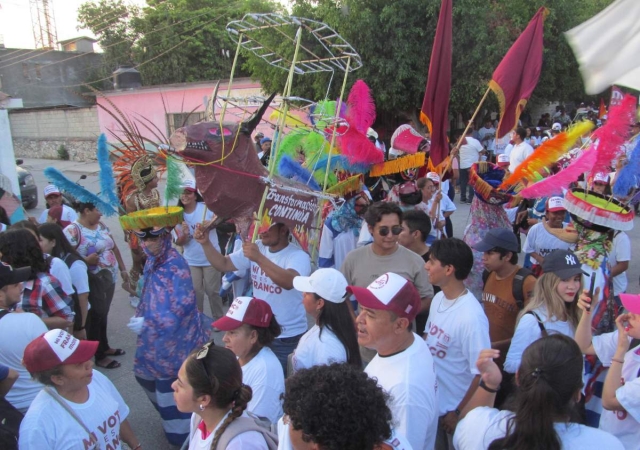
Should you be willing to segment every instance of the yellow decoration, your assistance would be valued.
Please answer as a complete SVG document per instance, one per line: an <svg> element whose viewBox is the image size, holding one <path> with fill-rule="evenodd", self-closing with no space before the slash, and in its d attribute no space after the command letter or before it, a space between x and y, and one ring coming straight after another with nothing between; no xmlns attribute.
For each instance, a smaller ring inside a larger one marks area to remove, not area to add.
<svg viewBox="0 0 640 450"><path fill-rule="evenodd" d="M329 194L338 195L336 196L343 197L350 193L362 190L362 175L356 175L351 177L328 188L326 192Z"/></svg>
<svg viewBox="0 0 640 450"><path fill-rule="evenodd" d="M370 171L370 177L377 177L392 174L399 173L405 170L415 168L421 167L425 165L425 153L420 152L415 154L405 156L392 160L374 165Z"/></svg>
<svg viewBox="0 0 640 450"><path fill-rule="evenodd" d="M148 228L152 228L173 227L183 222L183 207L174 206L164 207L163 206L134 212L119 218L121 226L125 230L140 230Z"/></svg>

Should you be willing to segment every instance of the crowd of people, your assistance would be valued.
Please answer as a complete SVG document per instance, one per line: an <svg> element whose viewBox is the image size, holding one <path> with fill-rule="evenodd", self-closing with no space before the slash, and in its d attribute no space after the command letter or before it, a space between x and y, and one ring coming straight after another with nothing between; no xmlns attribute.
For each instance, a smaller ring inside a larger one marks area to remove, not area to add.
<svg viewBox="0 0 640 450"><path fill-rule="evenodd" d="M573 220L562 197L541 198L500 214L510 215L507 226L488 228L477 241L453 236L456 187L460 203L471 203L473 212L483 201L473 182L475 163L490 160L507 173L513 171L539 146L537 130L517 127L502 148L490 117L477 132L460 133L451 179L432 172L400 182L388 192L385 200L375 202L367 189L352 194L323 220L317 261L299 247L285 223L271 223L255 243L239 239L232 226L221 224L204 203L193 180L185 181L179 204L183 209L183 221L172 230L162 227L135 230L126 237L137 267L127 270L119 248L94 203L78 202L73 213L62 201L60 189L52 184L44 190L48 208L40 218L13 224L0 234L0 388L4 410L14 408L20 416L19 449L120 449L125 442L132 450L147 448L130 424L127 402L102 371L118 370L124 350L110 347L108 317L118 279L131 297L136 312L127 326L138 336L133 375L157 411L168 443L190 449L483 449L640 448L640 296L629 294L626 273L631 258L629 237L622 231L606 232L604 261L609 281L590 288L584 275L585 258L601 257L578 248L572 232ZM127 212L143 210L157 203L157 175L146 165L140 171L137 194L126 203ZM258 133L255 148L266 165L273 141ZM615 173L583 182L605 192L615 180ZM558 133L571 122L561 109L548 129ZM608 330L594 325L601 322L608 298L615 307ZM220 342L212 342L211 330L225 333ZM234 292L227 308L223 299L227 290ZM482 279L479 291L471 284L471 278ZM205 316L206 295L211 316Z"/></svg>

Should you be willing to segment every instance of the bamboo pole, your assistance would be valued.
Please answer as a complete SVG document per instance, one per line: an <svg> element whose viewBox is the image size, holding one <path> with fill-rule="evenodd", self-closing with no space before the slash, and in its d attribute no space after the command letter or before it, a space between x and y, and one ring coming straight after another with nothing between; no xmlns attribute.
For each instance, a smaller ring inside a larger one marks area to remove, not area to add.
<svg viewBox="0 0 640 450"><path fill-rule="evenodd" d="M288 98L291 92L293 80L293 76L295 72L296 64L301 43L302 31L302 27L299 27L296 36L296 45L292 62L283 94L283 101L284 103L283 112L280 118L278 126L276 130L278 134L275 144L275 154L273 144L269 162L269 179L271 179L275 170L275 162L277 155L279 144L282 140L282 133L289 109L289 102ZM255 242L258 236L259 227L263 214L267 196L270 188L270 184L266 184L264 192L257 214L256 223L251 242Z"/></svg>
<svg viewBox="0 0 640 450"><path fill-rule="evenodd" d="M231 70L230 77L228 81L228 84L226 98L230 98L231 89L235 72L240 51L243 37L242 33L239 34L238 42L235 55L234 54L234 59ZM220 117L220 123L223 123L227 107L227 103L225 100ZM224 149L222 156L224 160Z"/></svg>

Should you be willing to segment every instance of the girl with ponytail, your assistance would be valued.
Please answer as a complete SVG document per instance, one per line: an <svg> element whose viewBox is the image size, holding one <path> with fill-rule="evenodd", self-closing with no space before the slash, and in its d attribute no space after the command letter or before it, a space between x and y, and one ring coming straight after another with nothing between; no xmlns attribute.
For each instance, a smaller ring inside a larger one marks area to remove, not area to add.
<svg viewBox="0 0 640 450"><path fill-rule="evenodd" d="M581 395L583 358L580 349L574 340L562 334L554 334L535 341L523 352L521 364L516 374L517 389L511 404L513 411L492 408L502 380L502 373L493 360L499 356L499 350L489 349L481 351L476 364L482 376L479 386L463 412L453 438L454 446L458 450L481 449L498 450L509 449L528 450L595 449L620 450L624 448L618 439L608 433L576 423L578 403Z"/></svg>
<svg viewBox="0 0 640 450"><path fill-rule="evenodd" d="M258 425L245 411L252 397L252 392L250 387L242 383L242 371L236 357L230 350L215 346L212 341L192 353L184 362L179 371L177 380L172 384L174 396L179 412L192 412L189 440L189 450L268 450L274 448L273 435Z"/></svg>

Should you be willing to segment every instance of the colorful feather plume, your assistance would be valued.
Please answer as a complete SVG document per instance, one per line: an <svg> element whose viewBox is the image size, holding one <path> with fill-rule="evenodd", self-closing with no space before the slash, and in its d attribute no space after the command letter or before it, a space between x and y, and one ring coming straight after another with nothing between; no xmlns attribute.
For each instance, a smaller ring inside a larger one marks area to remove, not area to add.
<svg viewBox="0 0 640 450"><path fill-rule="evenodd" d="M307 185L312 189L317 191L321 190L320 186L316 182L311 173L288 155L284 155L280 160L278 167L278 172L281 177L292 179Z"/></svg>
<svg viewBox="0 0 640 450"><path fill-rule="evenodd" d="M309 134L308 130L297 129L290 132L285 136L279 146L277 151L275 164L278 168L280 161L285 155L295 159L296 153L303 151L304 143L305 140Z"/></svg>
<svg viewBox="0 0 640 450"><path fill-rule="evenodd" d="M350 125L361 133L366 135L368 128L372 126L375 121L376 115L376 110L374 101L369 88L365 82L361 80L357 80L352 87L347 100L347 109L346 118Z"/></svg>
<svg viewBox="0 0 640 450"><path fill-rule="evenodd" d="M620 171L615 181L613 188L613 194L618 197L625 197L629 195L630 191L638 186L638 182L640 175L640 138L633 150L627 163Z"/></svg>
<svg viewBox="0 0 640 450"><path fill-rule="evenodd" d="M60 171L52 167L47 167L44 171L45 175L50 182L58 187L62 191L67 193L76 199L76 201L83 203L92 203L100 212L106 216L112 216L117 214L116 210L109 204L96 195L79 185L66 178Z"/></svg>
<svg viewBox="0 0 640 450"><path fill-rule="evenodd" d="M167 207L170 200L174 199L179 197L183 191L183 174L178 162L173 156L167 156L166 160L167 176L165 191L165 200Z"/></svg>
<svg viewBox="0 0 640 450"><path fill-rule="evenodd" d="M636 99L632 96L627 94L623 98L621 103L617 106L612 106L608 114L608 119L604 126L597 130L592 137L592 141L598 141L597 148L597 158L592 171L596 173L602 172L607 173L611 171L612 162L620 155L624 143L629 136L631 126L635 119L636 105Z"/></svg>
<svg viewBox="0 0 640 450"><path fill-rule="evenodd" d="M113 168L110 159L110 153L107 148L107 140L106 136L103 132L98 139L97 150L97 158L100 169L100 176L99 174L101 190L100 196L115 209L120 208L120 201L118 197L116 185L113 172Z"/></svg>
<svg viewBox="0 0 640 450"><path fill-rule="evenodd" d="M592 146L576 159L565 169L536 183L529 186L518 193L521 197L530 199L563 194L563 189L567 189L571 183L577 181L580 175L591 170L597 158L597 153Z"/></svg>
<svg viewBox="0 0 640 450"><path fill-rule="evenodd" d="M319 129L322 130L328 126L328 124L332 122L335 116L336 110L336 101L321 101L311 106L309 113L309 119L312 124Z"/></svg>
<svg viewBox="0 0 640 450"><path fill-rule="evenodd" d="M582 135L590 131L594 126L591 121L585 121L576 124L570 128L565 132L560 133L555 137L544 142L527 158L523 161L511 175L500 185L499 189L504 189L512 187L524 181L533 181L538 176L545 173L547 169L552 167L563 154L565 154Z"/></svg>
<svg viewBox="0 0 640 450"><path fill-rule="evenodd" d="M365 134L361 133L353 126L349 126L347 130L343 134L338 137L338 142L342 152L347 158L350 164L359 164L368 166L382 162L385 159L383 153L367 138Z"/></svg>

